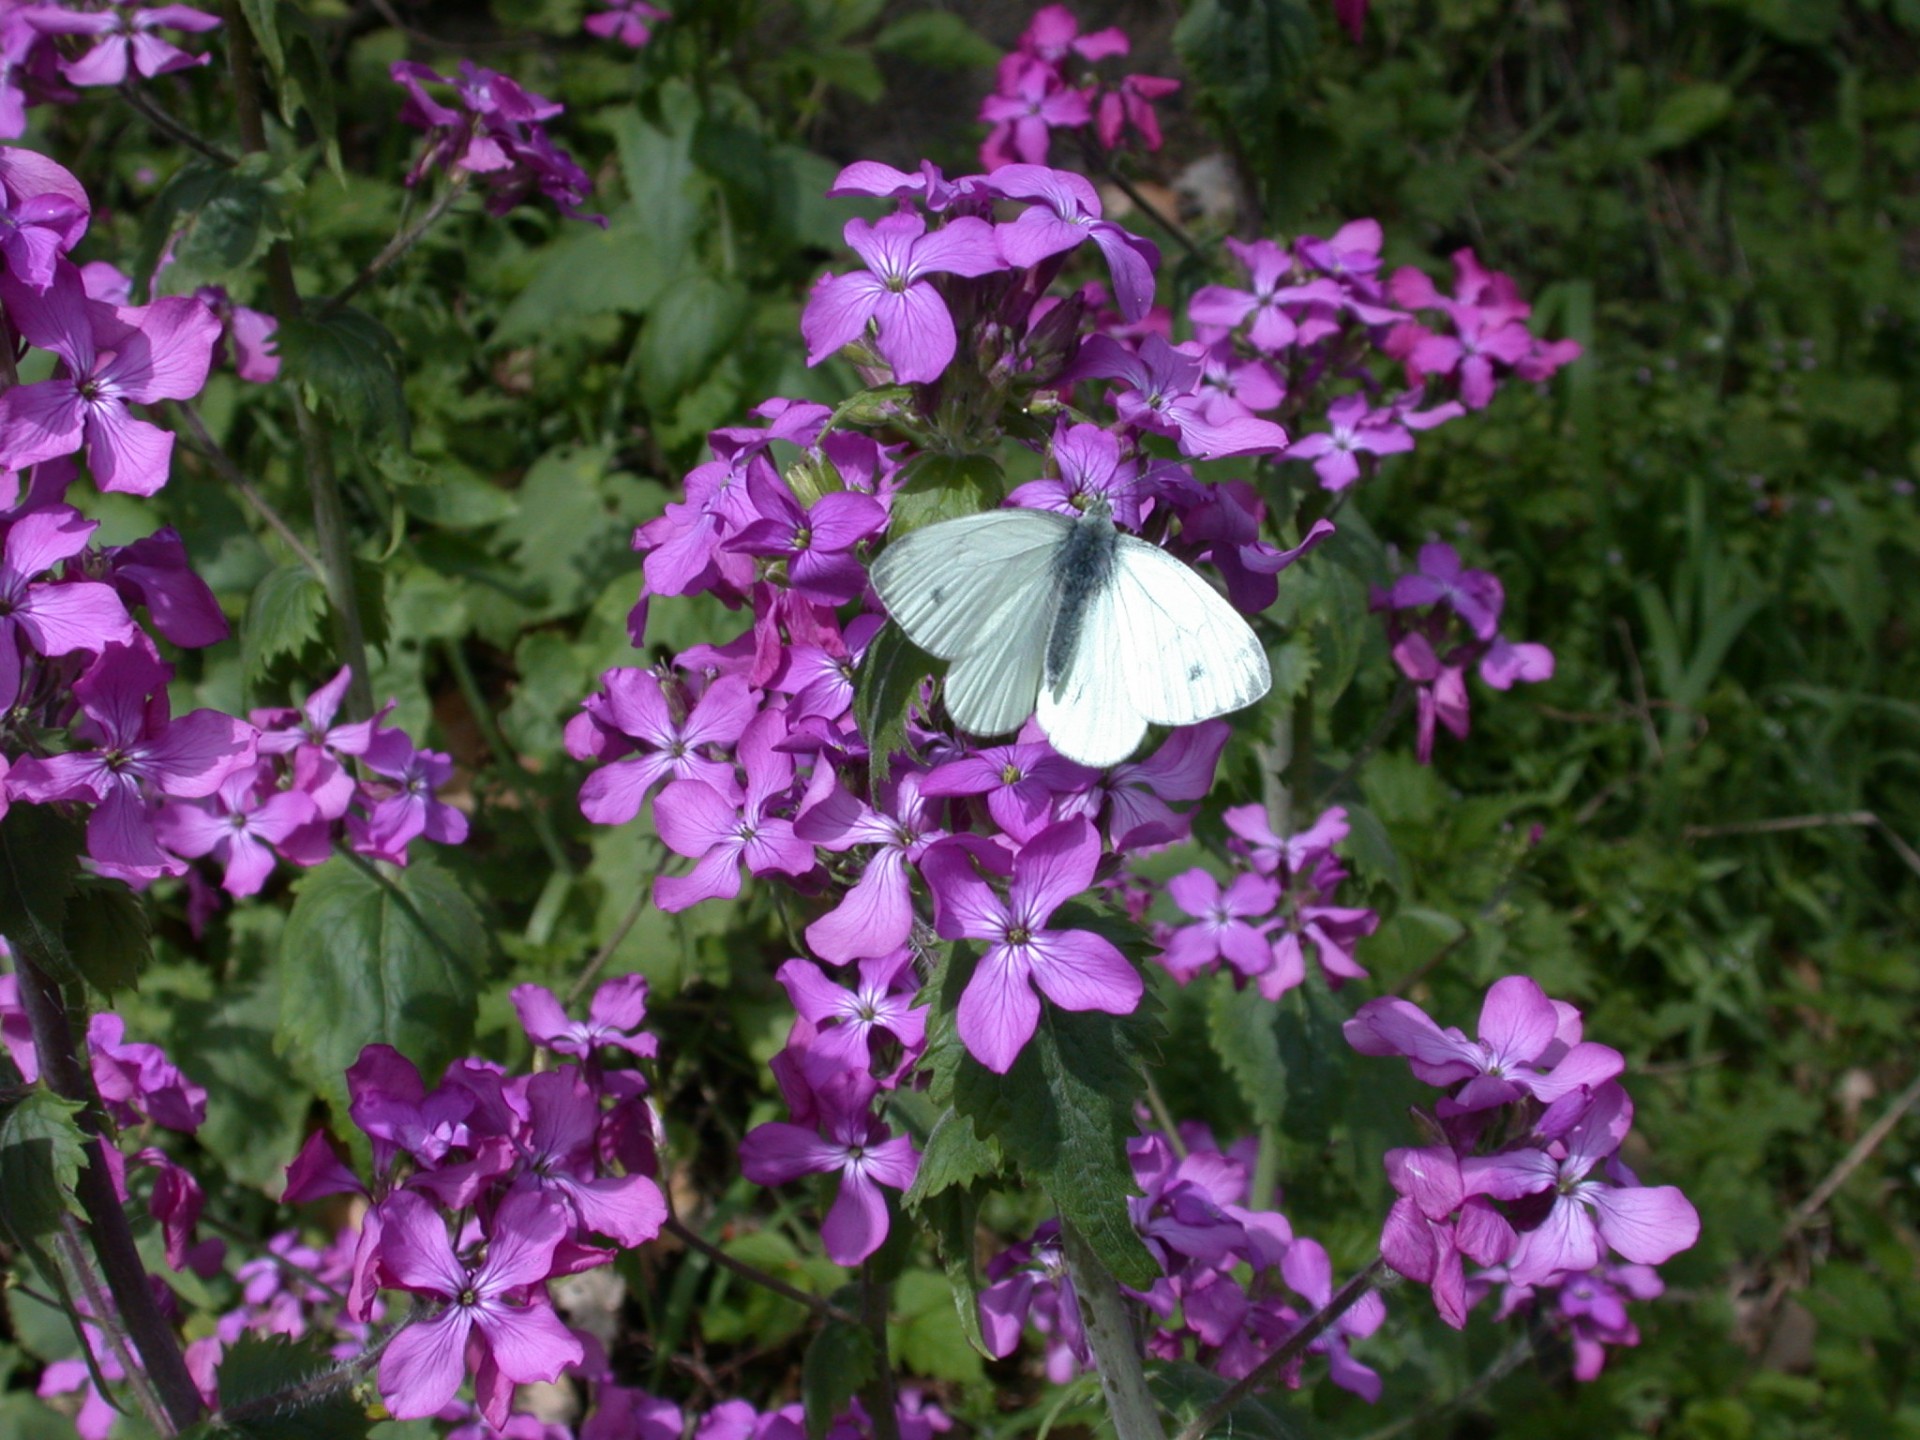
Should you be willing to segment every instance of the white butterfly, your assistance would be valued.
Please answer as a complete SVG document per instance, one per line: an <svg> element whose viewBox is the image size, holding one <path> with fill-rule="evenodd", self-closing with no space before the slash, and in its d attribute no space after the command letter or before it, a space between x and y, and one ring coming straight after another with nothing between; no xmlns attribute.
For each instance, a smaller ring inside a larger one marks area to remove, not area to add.
<svg viewBox="0 0 1920 1440"><path fill-rule="evenodd" d="M1033 714L1059 754L1101 768L1125 760L1143 740L1148 724L1189 725L1249 705L1265 694L1272 680L1264 650L1248 623L1194 571L1155 545L1116 530L1104 499L1077 519L1038 509L1000 509L930 525L891 543L870 567L874 586L891 615L918 647L951 663L945 682L945 705L960 729L984 737L1010 732Z"/></svg>

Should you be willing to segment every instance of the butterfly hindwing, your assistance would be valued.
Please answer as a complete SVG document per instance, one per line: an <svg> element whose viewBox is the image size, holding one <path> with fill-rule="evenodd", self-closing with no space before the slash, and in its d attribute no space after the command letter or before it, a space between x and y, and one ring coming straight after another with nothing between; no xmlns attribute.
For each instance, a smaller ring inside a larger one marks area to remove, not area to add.
<svg viewBox="0 0 1920 1440"><path fill-rule="evenodd" d="M1113 583L1117 620L1126 633L1122 669L1126 694L1142 719L1168 726L1188 725L1250 705L1266 693L1272 683L1265 651L1247 621L1195 571L1155 545L1123 535L1117 549Z"/></svg>
<svg viewBox="0 0 1920 1440"><path fill-rule="evenodd" d="M1116 574L1086 597L1074 644L1059 673L1041 686L1036 714L1054 749L1068 758L1099 769L1126 759L1145 736L1146 724L1128 690L1131 640L1120 608Z"/></svg>

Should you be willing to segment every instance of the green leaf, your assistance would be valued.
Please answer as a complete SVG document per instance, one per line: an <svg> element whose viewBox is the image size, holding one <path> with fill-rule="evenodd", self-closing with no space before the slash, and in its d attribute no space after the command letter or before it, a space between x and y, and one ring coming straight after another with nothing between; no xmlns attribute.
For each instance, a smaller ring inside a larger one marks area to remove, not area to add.
<svg viewBox="0 0 1920 1440"><path fill-rule="evenodd" d="M977 513L997 506L1006 494L1005 476L997 460L987 455L951 455L929 452L916 457L905 466L891 506L893 519L888 533L894 538L934 523Z"/></svg>
<svg viewBox="0 0 1920 1440"><path fill-rule="evenodd" d="M700 272L682 274L672 282L647 319L637 349L641 395L651 411L665 412L733 347L750 312L749 297L743 288Z"/></svg>
<svg viewBox="0 0 1920 1440"><path fill-rule="evenodd" d="M1156 1398L1181 1425L1191 1421L1226 1393L1233 1382L1190 1362L1181 1361L1154 1366L1149 1373L1149 1383ZM1278 1409L1256 1395L1237 1403L1210 1436L1231 1437L1235 1440L1306 1440L1315 1433L1291 1410Z"/></svg>
<svg viewBox="0 0 1920 1440"><path fill-rule="evenodd" d="M167 182L148 209L142 229L135 275L153 275L162 255L171 251L174 260L165 270L167 287L174 293L188 293L203 283L229 283L263 254L273 241L289 235L283 206L287 192L299 185L297 178L281 170L279 161L265 154L248 156L231 166L204 159L190 160Z"/></svg>
<svg viewBox="0 0 1920 1440"><path fill-rule="evenodd" d="M1354 862L1356 873L1366 880L1386 885L1397 893L1406 894L1409 883L1405 868L1379 816L1370 807L1349 803L1347 807L1350 830L1344 851ZM1376 761L1395 757L1376 757Z"/></svg>
<svg viewBox="0 0 1920 1440"><path fill-rule="evenodd" d="M866 737L870 749L873 778L883 784L889 775L892 757L908 746L907 725L911 712L919 700L921 682L929 676L944 673L944 665L918 648L898 625L889 623L877 633L863 656L855 677L854 712L861 734Z"/></svg>
<svg viewBox="0 0 1920 1440"><path fill-rule="evenodd" d="M64 938L73 965L97 991L106 994L134 987L152 957L150 919L143 899L120 881L85 875L78 880L66 918Z"/></svg>
<svg viewBox="0 0 1920 1440"><path fill-rule="evenodd" d="M72 974L65 951L64 936L68 904L79 879L79 857L85 847L81 824L46 806L15 804L0 822L0 933L37 962L65 978Z"/></svg>
<svg viewBox="0 0 1920 1440"><path fill-rule="evenodd" d="M250 1440L364 1440L372 1423L364 1406L355 1401L351 1383L326 1383L329 1376L348 1379L319 1340L293 1341L285 1337L246 1333L225 1352L218 1371L220 1414L214 1419L220 1433L243 1436Z"/></svg>
<svg viewBox="0 0 1920 1440"><path fill-rule="evenodd" d="M975 1181L992 1176L998 1172L1002 1164L997 1147L977 1137L971 1118L949 1107L941 1116L928 1136L914 1182L904 1197L905 1204L917 1209L927 1201L950 1188L971 1186Z"/></svg>
<svg viewBox="0 0 1920 1440"><path fill-rule="evenodd" d="M885 26L873 39L874 48L932 67L954 69L982 69L997 65L1002 53L958 15L946 11L922 10L904 15Z"/></svg>
<svg viewBox="0 0 1920 1440"><path fill-rule="evenodd" d="M1345 1041L1341 1026L1347 1016L1338 1001L1315 985L1310 984L1294 990L1275 1021L1279 1051L1285 1067L1285 1100L1281 1127L1290 1137L1310 1145L1324 1145L1341 1103L1345 1079L1353 1053Z"/></svg>
<svg viewBox="0 0 1920 1440"><path fill-rule="evenodd" d="M284 379L304 385L317 405L366 443L387 439L405 443L408 430L408 412L401 380L401 355L397 342L383 324L356 308L344 307L283 322L276 335Z"/></svg>
<svg viewBox="0 0 1920 1440"><path fill-rule="evenodd" d="M85 1163L84 1137L74 1120L83 1107L80 1103L63 1100L43 1087L35 1087L0 1113L0 1224L18 1244L26 1245L58 1230L62 1214L84 1215L73 1194L81 1168Z"/></svg>
<svg viewBox="0 0 1920 1440"><path fill-rule="evenodd" d="M613 213L605 230L586 225L543 249L538 268L501 317L492 337L498 344L546 340L578 328L578 322L605 314L645 314L664 291L685 260L681 248L666 243L650 221L650 207L634 204Z"/></svg>
<svg viewBox="0 0 1920 1440"><path fill-rule="evenodd" d="M242 626L241 647L247 674L256 680L265 677L276 658L298 654L320 639L329 606L327 591L318 577L303 563L288 563L269 572L253 590Z"/></svg>
<svg viewBox="0 0 1920 1440"><path fill-rule="evenodd" d="M1269 653L1272 682L1270 695L1273 702L1289 702L1305 692L1311 683L1318 668L1318 658L1311 635L1297 631Z"/></svg>
<svg viewBox="0 0 1920 1440"><path fill-rule="evenodd" d="M344 1073L367 1044L391 1044L430 1076L464 1052L476 1021L478 969L490 948L483 919L459 887L429 859L417 856L405 870L371 874L339 856L301 879L282 940L282 996L279 1045L303 1079L344 1113Z"/></svg>
<svg viewBox="0 0 1920 1440"><path fill-rule="evenodd" d="M240 7L256 44L276 79L284 72L286 60L279 29L278 0L239 0Z"/></svg>
<svg viewBox="0 0 1920 1440"><path fill-rule="evenodd" d="M12 1440L72 1440L75 1433L73 1417L58 1412L31 1394L15 1392L0 1395L0 1434Z"/></svg>
<svg viewBox="0 0 1920 1440"><path fill-rule="evenodd" d="M1212 1047L1235 1082L1257 1125L1277 1124L1283 1114L1287 1075L1275 1026L1276 1008L1255 991L1236 989L1225 974L1211 977L1206 1000L1206 1018Z"/></svg>
<svg viewBox="0 0 1920 1440"><path fill-rule="evenodd" d="M1120 1283L1145 1289L1159 1272L1132 1227L1125 1198L1137 1192L1124 1146L1137 1129L1132 1112L1141 1092L1141 1055L1158 1021L1143 1007L1128 1017L1066 1012L1046 1004L1037 1030L1007 1075L998 1077L970 1057L960 1059L953 1089L956 1108L972 1116L978 1132L997 1141L1024 1179L1045 1188L1064 1218L1077 1228ZM943 992L953 992L961 967L955 966L946 975ZM959 997L943 993L942 1010Z"/></svg>
<svg viewBox="0 0 1920 1440"><path fill-rule="evenodd" d="M874 1375L876 1359L873 1338L864 1327L830 1319L821 1326L808 1347L802 1367L802 1387L808 1434L811 1440L820 1440L857 1392Z"/></svg>
<svg viewBox="0 0 1920 1440"><path fill-rule="evenodd" d="M1734 97L1728 86L1717 83L1697 83L1681 87L1666 97L1659 107L1641 141L1641 148L1649 156L1686 145L1723 123L1732 114Z"/></svg>
<svg viewBox="0 0 1920 1440"><path fill-rule="evenodd" d="M525 474L516 493L516 511L495 531L494 547L512 562L515 580L538 589L531 602L532 619L547 620L573 613L599 595L616 576L631 573L633 559L627 542L634 524L665 502L660 487L612 468L609 446L564 445L544 453Z"/></svg>
<svg viewBox="0 0 1920 1440"><path fill-rule="evenodd" d="M918 1268L905 1274L894 1288L891 1309L895 1318L889 1326L889 1347L910 1373L962 1384L980 1380L983 1374L974 1290L953 1285L951 1277Z"/></svg>

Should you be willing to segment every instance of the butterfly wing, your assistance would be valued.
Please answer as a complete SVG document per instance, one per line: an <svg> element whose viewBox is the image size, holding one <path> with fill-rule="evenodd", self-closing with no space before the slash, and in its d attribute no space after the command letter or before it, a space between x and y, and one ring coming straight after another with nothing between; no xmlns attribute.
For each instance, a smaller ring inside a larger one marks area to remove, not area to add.
<svg viewBox="0 0 1920 1440"><path fill-rule="evenodd" d="M919 647L951 662L944 693L948 710L961 729L983 736L1012 731L1032 713L1043 669L1047 636L1058 597L1052 563L1074 522L1049 512L1008 508L927 526L891 543L870 567L874 586L891 615Z"/></svg>
<svg viewBox="0 0 1920 1440"><path fill-rule="evenodd" d="M1271 682L1266 656L1249 624L1198 573L1156 546L1124 534L1118 538L1108 582L1087 600L1077 643L1055 684L1042 688L1036 713L1054 748L1081 763L1102 767L1122 761L1138 746L1148 724L1187 725L1246 706L1265 694Z"/></svg>

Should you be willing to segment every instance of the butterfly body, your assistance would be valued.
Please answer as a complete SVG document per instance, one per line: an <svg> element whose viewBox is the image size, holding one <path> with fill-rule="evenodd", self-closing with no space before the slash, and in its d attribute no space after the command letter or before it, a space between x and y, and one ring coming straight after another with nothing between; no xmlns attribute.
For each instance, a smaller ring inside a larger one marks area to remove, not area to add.
<svg viewBox="0 0 1920 1440"><path fill-rule="evenodd" d="M1267 691L1271 680L1264 650L1246 621L1194 571L1157 546L1117 530L1105 505L1075 518L1038 510L1000 509L931 525L894 541L872 564L872 582L892 617L921 649L950 663L943 697L958 727L981 737L1007 733L1034 714L1058 752L1098 768L1123 761L1144 738L1148 724L1187 725L1251 704Z"/></svg>

